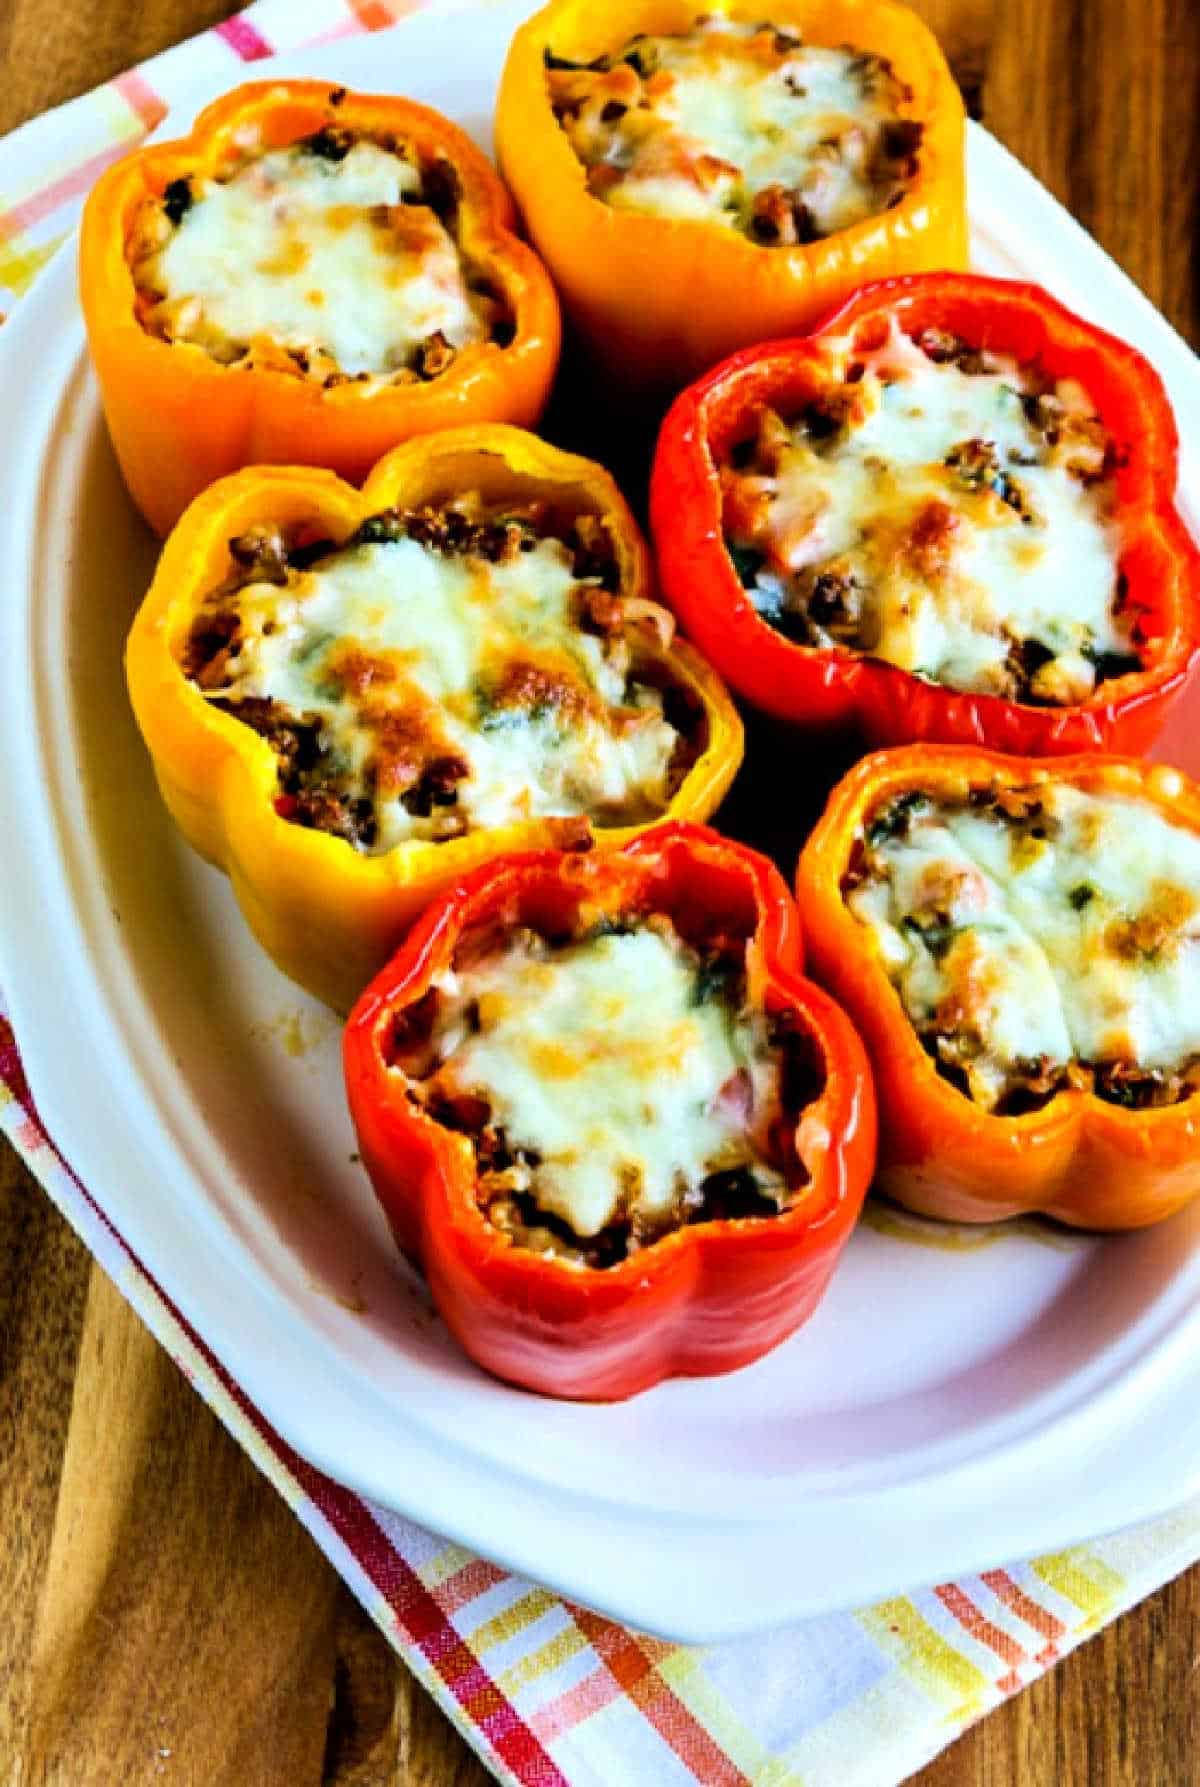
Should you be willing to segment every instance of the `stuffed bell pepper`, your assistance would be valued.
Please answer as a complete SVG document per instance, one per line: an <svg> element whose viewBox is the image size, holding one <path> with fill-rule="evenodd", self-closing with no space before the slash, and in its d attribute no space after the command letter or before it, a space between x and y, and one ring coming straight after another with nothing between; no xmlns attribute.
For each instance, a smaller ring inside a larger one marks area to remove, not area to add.
<svg viewBox="0 0 1200 1787"><path fill-rule="evenodd" d="M671 1376L719 1374L750 1362L784 1339L813 1312L856 1219L871 1172L875 1136L873 1096L863 1048L843 1013L802 975L798 917L781 877L765 859L699 826L664 824L613 853L583 857L551 852L507 857L478 870L434 904L353 1010L343 1045L348 1094L365 1164L400 1247L426 1275L438 1311L467 1353L495 1375L547 1394L590 1400L622 1398Z"/></svg>
<svg viewBox="0 0 1200 1787"><path fill-rule="evenodd" d="M192 845L229 872L251 927L281 968L320 997L345 1010L428 900L477 864L511 849L620 843L663 817L707 818L741 762L741 727L724 687L694 650L673 638L671 617L653 600L648 551L614 482L599 466L496 423L415 440L385 456L359 491L317 468L252 468L221 481L194 503L171 535L127 645L127 671L133 707L167 804Z"/></svg>
<svg viewBox="0 0 1200 1787"><path fill-rule="evenodd" d="M844 1005L867 1041L880 1104L879 1188L919 1212L969 1223L1041 1211L1071 1225L1100 1229L1136 1228L1167 1217L1200 1193L1200 790L1175 769L1098 755L1036 761L970 749L915 746L867 757L838 785L801 858L798 887L813 971Z"/></svg>
<svg viewBox="0 0 1200 1787"><path fill-rule="evenodd" d="M537 257L514 235L512 202L489 164L465 134L437 113L400 98L355 94L316 80L247 84L202 111L190 136L135 151L101 177L85 207L80 250L80 287L90 347L118 460L134 500L157 532L166 534L192 498L218 477L254 462L323 464L358 482L387 449L416 434L479 421L535 422L558 363L559 324L556 295Z"/></svg>
<svg viewBox="0 0 1200 1787"><path fill-rule="evenodd" d="M634 392L674 390L744 343L803 329L866 279L965 263L964 116L960 97L933 35L909 9L890 0L778 0L765 10L759 0L608 0L553 0L517 31L497 97L496 138L501 167L577 330L614 383Z"/></svg>
<svg viewBox="0 0 1200 1787"><path fill-rule="evenodd" d="M798 725L852 730L876 745L931 739L1040 755L1098 748L1138 752L1152 742L1196 662L1200 629L1200 555L1173 505L1178 453L1173 415L1159 378L1135 350L1076 317L1038 288L978 276L933 274L866 287L808 338L748 348L682 394L663 427L653 474L652 521L664 595L688 633L749 701Z"/></svg>

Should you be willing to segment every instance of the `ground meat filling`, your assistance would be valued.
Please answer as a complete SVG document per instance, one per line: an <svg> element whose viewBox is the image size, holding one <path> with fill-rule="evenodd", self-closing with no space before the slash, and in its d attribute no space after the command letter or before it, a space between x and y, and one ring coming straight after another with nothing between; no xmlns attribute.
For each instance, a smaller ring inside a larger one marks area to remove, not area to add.
<svg viewBox="0 0 1200 1787"><path fill-rule="evenodd" d="M370 854L411 839L443 842L478 828L549 816L578 823L578 842L587 844L591 825L641 824L661 814L706 743L706 718L696 697L667 673L658 654L671 638L671 618L655 604L623 595L613 542L600 517L586 513L557 522L539 500L502 509L467 496L450 505L387 510L370 517L345 541L300 539L268 525L230 541L231 574L198 609L182 654L182 669L210 703L267 739L278 758L277 812L291 822L327 832Z"/></svg>
<svg viewBox="0 0 1200 1787"><path fill-rule="evenodd" d="M942 1076L984 1109L1003 1117L1039 1109L1060 1091L1084 1091L1131 1110L1173 1105L1200 1092L1200 837L1166 820L1158 809L1125 797L1091 795L1067 784L1026 789L976 788L966 800L948 802L914 788L875 810L857 836L841 890L852 913L868 928L911 1022Z"/></svg>
<svg viewBox="0 0 1200 1787"><path fill-rule="evenodd" d="M333 124L285 148L242 143L213 177L180 176L138 209L127 244L139 322L162 340L199 346L224 365L280 371L330 389L350 382L397 385L425 383L443 375L467 346L489 341L505 346L514 333L507 302L485 273L464 254L459 237L460 179L448 158L426 156L390 135L359 133Z"/></svg>
<svg viewBox="0 0 1200 1787"><path fill-rule="evenodd" d="M596 1270L615 1265L680 1227L707 1221L771 1218L788 1208L808 1178L793 1144L798 1113L821 1091L822 1073L793 1013L767 1018L747 1005L743 939L688 943L665 916L608 915L560 938L521 928L482 942L468 935L454 965L396 1024L389 1058L414 1103L437 1123L469 1138L475 1157L479 1208L510 1244Z"/></svg>
<svg viewBox="0 0 1200 1787"><path fill-rule="evenodd" d="M894 325L883 345L859 355L847 348L843 365L800 413L787 416L765 407L720 464L725 542L737 574L763 618L797 645L867 654L945 686L1042 706L1068 705L1091 697L1099 684L1142 669L1144 640L1119 567L1120 533L1114 516L1116 452L1084 388L931 329L911 339Z"/></svg>
<svg viewBox="0 0 1200 1787"><path fill-rule="evenodd" d="M849 48L805 46L798 33L769 24L746 24L713 13L678 35L635 37L621 49L583 64L547 51L547 77L553 108L586 172L589 192L610 205L654 214L696 217L739 232L762 247L787 247L820 240L899 204L916 175L923 126L903 113L913 97L884 58Z"/></svg>

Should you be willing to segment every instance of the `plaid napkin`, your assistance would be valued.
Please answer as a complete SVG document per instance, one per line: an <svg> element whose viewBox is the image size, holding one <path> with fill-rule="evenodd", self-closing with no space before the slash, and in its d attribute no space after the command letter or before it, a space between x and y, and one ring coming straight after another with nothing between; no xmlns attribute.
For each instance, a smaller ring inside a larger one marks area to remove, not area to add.
<svg viewBox="0 0 1200 1787"><path fill-rule="evenodd" d="M1167 1518L1104 1541L793 1627L767 1638L701 1648L676 1646L641 1636L525 1582L337 1486L285 1446L174 1310L48 1139L34 1111L15 1039L0 1009L0 1125L110 1277L216 1413L283 1496L422 1683L500 1780L529 1787L611 1787L615 1783L718 1787L890 1787L915 1771L977 1719L1087 1637L1200 1557L1200 1501ZM421 0L261 0L234 18L15 132L5 143L0 209L0 313L16 302L73 224L83 195L99 172L161 120L175 96L202 76L229 76L272 53L392 25Z"/></svg>

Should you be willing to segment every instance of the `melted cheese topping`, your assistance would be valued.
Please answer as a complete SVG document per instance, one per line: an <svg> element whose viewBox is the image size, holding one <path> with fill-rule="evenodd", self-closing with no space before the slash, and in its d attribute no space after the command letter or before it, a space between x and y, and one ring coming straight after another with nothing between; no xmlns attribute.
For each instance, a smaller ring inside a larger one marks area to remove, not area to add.
<svg viewBox="0 0 1200 1787"><path fill-rule="evenodd" d="M153 233L167 239L134 263L135 281L154 300L145 314L146 325L169 338L198 344L222 361L292 357L287 370L386 379L413 368L419 349L438 334L454 349L488 337L488 302L470 291L466 271L452 235L421 198L422 174L401 154L361 139L337 160L299 144L265 153L244 163L230 178L189 182L190 203L172 230L163 218Z"/></svg>
<svg viewBox="0 0 1200 1787"><path fill-rule="evenodd" d="M694 217L747 233L764 245L819 239L877 214L902 193L912 173L920 128L899 117L907 95L882 59L848 50L803 46L794 34L713 15L679 36L643 37L589 69L551 69L551 94L575 152L588 168L591 191L614 206L666 216Z"/></svg>
<svg viewBox="0 0 1200 1787"><path fill-rule="evenodd" d="M869 878L846 897L850 909L868 927L914 1026L948 1045L938 1052L964 1070L973 1098L990 1110L1002 1099L1014 1074L1078 1062L1128 1064L1144 1070L1176 1070L1200 1052L1200 837L1138 799L1088 793L1066 784L1037 790L1027 816L1010 817L998 809L918 803L898 831L868 847Z"/></svg>
<svg viewBox="0 0 1200 1787"><path fill-rule="evenodd" d="M440 550L405 537L336 551L284 585L254 582L236 593L241 632L221 686L204 692L223 701L266 700L319 725L321 748L339 792L374 802L376 852L413 838L433 838L550 815L587 815L599 824L636 824L658 815L670 800L669 774L679 734L663 717L661 692L629 678L629 651L581 630L576 619L580 581L563 542L545 537L506 564ZM462 758L467 774L457 782L453 829L445 829L445 807L413 811L404 803L413 779L404 774L413 753L428 759L430 750Z"/></svg>
<svg viewBox="0 0 1200 1787"><path fill-rule="evenodd" d="M1049 396L1013 359L990 356L984 371L937 363L895 325L885 346L855 362L864 369L857 383L833 386L817 435L803 416L772 444L770 473L725 471L726 530L735 548L751 548L750 594L763 615L788 630L788 609L808 610L808 644L850 646L952 688L1059 704L1084 699L1095 688L1097 663L1113 662L1116 673L1137 668L1127 626L1117 613L1119 530L1112 518L1113 483L1105 473L1103 432L1081 387L1061 380Z"/></svg>
<svg viewBox="0 0 1200 1787"><path fill-rule="evenodd" d="M630 933L596 936L553 950L526 932L502 953L444 978L435 1044L444 1062L439 1077L442 1086L485 1099L512 1152L536 1162L527 1176L538 1207L560 1218L579 1237L593 1237L618 1217L658 1227L679 1218L707 1175L756 1160L751 1134L762 1134L779 1107L778 1059L766 1045L762 1023L734 1010L727 997L706 995L698 957L670 927L655 921ZM779 1182L779 1175L760 1163L756 1172L764 1183Z"/></svg>

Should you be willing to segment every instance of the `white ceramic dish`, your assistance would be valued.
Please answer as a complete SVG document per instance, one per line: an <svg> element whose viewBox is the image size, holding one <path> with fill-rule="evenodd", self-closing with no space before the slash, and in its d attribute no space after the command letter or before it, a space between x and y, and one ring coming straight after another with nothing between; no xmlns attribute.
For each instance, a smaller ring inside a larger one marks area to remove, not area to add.
<svg viewBox="0 0 1200 1787"><path fill-rule="evenodd" d="M877 1211L858 1232L825 1303L809 1327L757 1366L724 1379L673 1383L616 1408L561 1405L504 1388L476 1371L447 1340L420 1287L396 1257L359 1166L341 1095L336 1022L278 975L247 937L226 882L183 847L163 814L124 697L120 651L155 555L117 477L86 362L70 252L49 268L0 338L2 616L0 620L0 825L9 843L1 894L3 978L34 1091L50 1133L140 1259L283 1436L317 1465L363 1493L575 1598L641 1627L686 1640L730 1637L1085 1538L1166 1509L1200 1488L1200 1210L1142 1235L1100 1241L1021 1224L996 1232L947 1231ZM1034 278L1145 350L1167 379L1187 444L1182 495L1194 521L1199 515L1200 374L1189 351L1091 241L995 142L971 130L971 208L979 267ZM421 15L387 35L344 42L272 66L431 100L487 140L491 91L519 6L452 23ZM1188 767L1187 738L1200 722L1200 694L1172 728L1164 753Z"/></svg>

